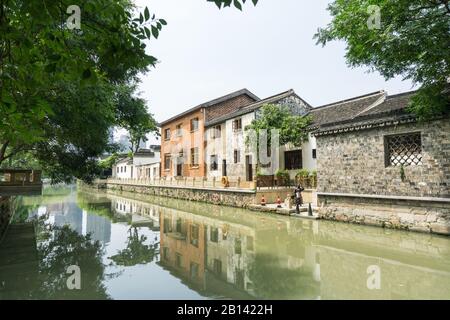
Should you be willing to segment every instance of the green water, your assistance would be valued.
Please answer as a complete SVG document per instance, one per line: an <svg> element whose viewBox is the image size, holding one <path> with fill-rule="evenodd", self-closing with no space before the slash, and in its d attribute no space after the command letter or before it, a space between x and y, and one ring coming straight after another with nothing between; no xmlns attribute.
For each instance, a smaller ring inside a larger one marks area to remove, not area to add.
<svg viewBox="0 0 450 320"><path fill-rule="evenodd" d="M260 214L238 209L184 201L131 194L107 194L92 190L78 191L73 187L45 189L44 196L23 197L19 199L14 219L17 223L25 221L34 221L37 238L37 262L11 268L0 267L0 299L55 299L76 298L99 299L330 299L450 299L450 238L323 221L313 221L274 215ZM67 281L72 274L66 270L71 265L79 266L81 289L68 290Z"/></svg>

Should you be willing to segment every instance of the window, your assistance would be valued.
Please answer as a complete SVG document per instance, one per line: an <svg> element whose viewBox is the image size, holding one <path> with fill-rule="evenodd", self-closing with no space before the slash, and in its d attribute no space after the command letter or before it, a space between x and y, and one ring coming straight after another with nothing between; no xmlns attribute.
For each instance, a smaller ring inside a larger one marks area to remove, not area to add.
<svg viewBox="0 0 450 320"><path fill-rule="evenodd" d="M182 124L178 124L176 127L176 134L178 137L182 136Z"/></svg>
<svg viewBox="0 0 450 320"><path fill-rule="evenodd" d="M199 273L199 264L192 262L190 264L190 275L191 279L198 279Z"/></svg>
<svg viewBox="0 0 450 320"><path fill-rule="evenodd" d="M219 275L223 274L222 273L222 264L221 260L217 259L214 259L213 262L213 270L214 274Z"/></svg>
<svg viewBox="0 0 450 320"><path fill-rule="evenodd" d="M237 287L241 289L245 289L245 276L243 270L239 270L238 268L235 268L235 283Z"/></svg>
<svg viewBox="0 0 450 320"><path fill-rule="evenodd" d="M194 148L191 148L191 161L190 165L195 167L199 165L199 160L198 147Z"/></svg>
<svg viewBox="0 0 450 320"><path fill-rule="evenodd" d="M301 169L302 167L302 151L300 150L296 150L294 151L289 151L285 152L285 169L288 170Z"/></svg>
<svg viewBox="0 0 450 320"><path fill-rule="evenodd" d="M217 243L219 238L219 232L218 228L211 228L211 232L210 237L211 242L213 242Z"/></svg>
<svg viewBox="0 0 450 320"><path fill-rule="evenodd" d="M397 166L422 165L422 152L421 133L409 133L407 134L388 136L385 137L385 166Z"/></svg>
<svg viewBox="0 0 450 320"><path fill-rule="evenodd" d="M178 218L176 221L176 232L182 234L180 235L186 236L187 234L186 225L185 221L182 220L184 219Z"/></svg>
<svg viewBox="0 0 450 320"><path fill-rule="evenodd" d="M190 127L191 131L195 131L198 130L199 126L199 119L197 118L193 118L195 119L191 119L190 123Z"/></svg>
<svg viewBox="0 0 450 320"><path fill-rule="evenodd" d="M119 167L116 167L116 172L119 173Z"/></svg>
<svg viewBox="0 0 450 320"><path fill-rule="evenodd" d="M171 132L170 128L168 128L164 130L164 139L166 140L170 140L171 136Z"/></svg>
<svg viewBox="0 0 450 320"><path fill-rule="evenodd" d="M254 238L251 236L247 236L247 250L252 251L254 250Z"/></svg>
<svg viewBox="0 0 450 320"><path fill-rule="evenodd" d="M234 150L234 163L236 164L240 162L240 150Z"/></svg>
<svg viewBox="0 0 450 320"><path fill-rule="evenodd" d="M221 125L216 125L218 126L213 127L211 131L211 138L213 139L220 138L221 136Z"/></svg>
<svg viewBox="0 0 450 320"><path fill-rule="evenodd" d="M232 126L233 132L241 131L242 129L242 119L240 118L238 119L233 120Z"/></svg>
<svg viewBox="0 0 450 320"><path fill-rule="evenodd" d="M163 231L166 235L166 233L170 233L172 232L172 228L171 221L169 218L164 218L163 221L164 224Z"/></svg>
<svg viewBox="0 0 450 320"><path fill-rule="evenodd" d="M181 268L182 266L182 255L178 253L176 253L176 267Z"/></svg>
<svg viewBox="0 0 450 320"><path fill-rule="evenodd" d="M190 243L195 246L198 247L199 241L199 227L196 225L191 225L190 232Z"/></svg>
<svg viewBox="0 0 450 320"><path fill-rule="evenodd" d="M218 157L217 155L213 155L211 156L210 165L210 170L213 171L217 171L218 169Z"/></svg>
<svg viewBox="0 0 450 320"><path fill-rule="evenodd" d="M125 165L124 170L125 174L126 172L127 167Z"/></svg>
<svg viewBox="0 0 450 320"><path fill-rule="evenodd" d="M242 251L241 246L241 240L237 238L235 240L235 254L241 254Z"/></svg>
<svg viewBox="0 0 450 320"><path fill-rule="evenodd" d="M164 167L166 170L170 170L171 162L171 155L169 154L165 154L164 157Z"/></svg>
<svg viewBox="0 0 450 320"><path fill-rule="evenodd" d="M316 149L312 149L312 158L315 159L316 159L317 155L316 153Z"/></svg>
<svg viewBox="0 0 450 320"><path fill-rule="evenodd" d="M167 247L163 247L163 259L167 261L168 259L169 261L169 248Z"/></svg>

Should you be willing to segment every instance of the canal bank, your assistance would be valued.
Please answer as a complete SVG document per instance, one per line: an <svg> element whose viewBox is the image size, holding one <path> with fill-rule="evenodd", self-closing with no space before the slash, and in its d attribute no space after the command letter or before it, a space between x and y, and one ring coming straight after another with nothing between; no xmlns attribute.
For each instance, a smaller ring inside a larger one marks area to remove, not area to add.
<svg viewBox="0 0 450 320"><path fill-rule="evenodd" d="M279 197L283 207L287 208L285 202L287 197L290 197L293 193L293 188L285 187L263 188L248 189L219 187L219 182L217 186L211 185L201 184L199 179L196 183L192 178L190 179L183 179L179 185L169 184L169 182L164 182L168 185L158 184L152 184L145 180L121 180L117 179L99 180L94 181L92 185L88 185L78 180L78 186L99 189L103 189L117 191L130 192L139 194L201 202L240 208L251 208L257 211L257 205L261 204L263 198L266 203L274 205ZM316 200L315 189L306 189L302 194L304 203L312 203L315 207ZM268 211L263 208L258 211Z"/></svg>
<svg viewBox="0 0 450 320"><path fill-rule="evenodd" d="M431 233L450 236L450 199L444 198L408 197L385 197L378 195L335 194L319 192L308 188L302 193L305 206L300 211L304 212L308 210L308 204L311 203L315 218L340 222L366 225L392 229L398 229L416 232ZM293 190L286 188L246 189L193 186L196 180L189 184L184 180L184 185L175 186L171 185L162 186L149 184L145 181L122 181L116 179L112 180L96 180L93 185L86 185L80 182L78 186L107 190L129 192L139 194L201 202L219 205L249 209L254 211L267 212L288 215L292 212L292 208L285 204L286 198ZM261 206L262 196L268 204L276 204L276 199L280 197L282 208L266 206Z"/></svg>

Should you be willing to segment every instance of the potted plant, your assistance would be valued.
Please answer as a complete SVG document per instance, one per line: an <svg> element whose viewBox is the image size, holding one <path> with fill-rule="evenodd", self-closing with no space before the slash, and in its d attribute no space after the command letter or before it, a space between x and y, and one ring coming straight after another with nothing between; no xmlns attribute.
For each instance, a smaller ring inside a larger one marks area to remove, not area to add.
<svg viewBox="0 0 450 320"><path fill-rule="evenodd" d="M311 182L311 187L313 188L317 188L317 170L313 170L313 172L312 170L310 174Z"/></svg>
<svg viewBox="0 0 450 320"><path fill-rule="evenodd" d="M280 170L280 169L276 171L277 182L278 186L284 186L288 185L290 179L289 172L286 170Z"/></svg>
<svg viewBox="0 0 450 320"><path fill-rule="evenodd" d="M307 169L299 169L296 175L296 180L298 184L300 184L305 187L308 185L308 180L310 173Z"/></svg>

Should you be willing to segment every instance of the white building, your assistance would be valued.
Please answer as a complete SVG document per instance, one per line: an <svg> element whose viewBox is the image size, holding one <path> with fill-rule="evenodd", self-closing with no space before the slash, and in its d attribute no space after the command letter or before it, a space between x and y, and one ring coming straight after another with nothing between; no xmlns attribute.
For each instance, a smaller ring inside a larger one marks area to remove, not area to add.
<svg viewBox="0 0 450 320"><path fill-rule="evenodd" d="M312 110L311 106L297 95L292 89L274 96L261 100L232 113L214 120L206 124L206 147L207 177L219 177L226 176L235 178L239 177L244 181L252 181L256 173L256 153L247 145L246 139L255 140L244 128L259 116L262 107L267 104L273 104L288 107L293 114L300 115L306 115ZM279 147L275 154L269 154L266 158L259 156L262 165L259 169L261 174L273 175L279 169L288 169L292 178L299 169L316 170L315 152L316 146L315 138L310 135L308 140L299 148L287 145Z"/></svg>
<svg viewBox="0 0 450 320"><path fill-rule="evenodd" d="M160 152L158 148L153 149L141 149L133 155L133 158L128 157L121 160L116 163L113 167L113 177L121 179L148 179L152 180L158 178L160 175Z"/></svg>

